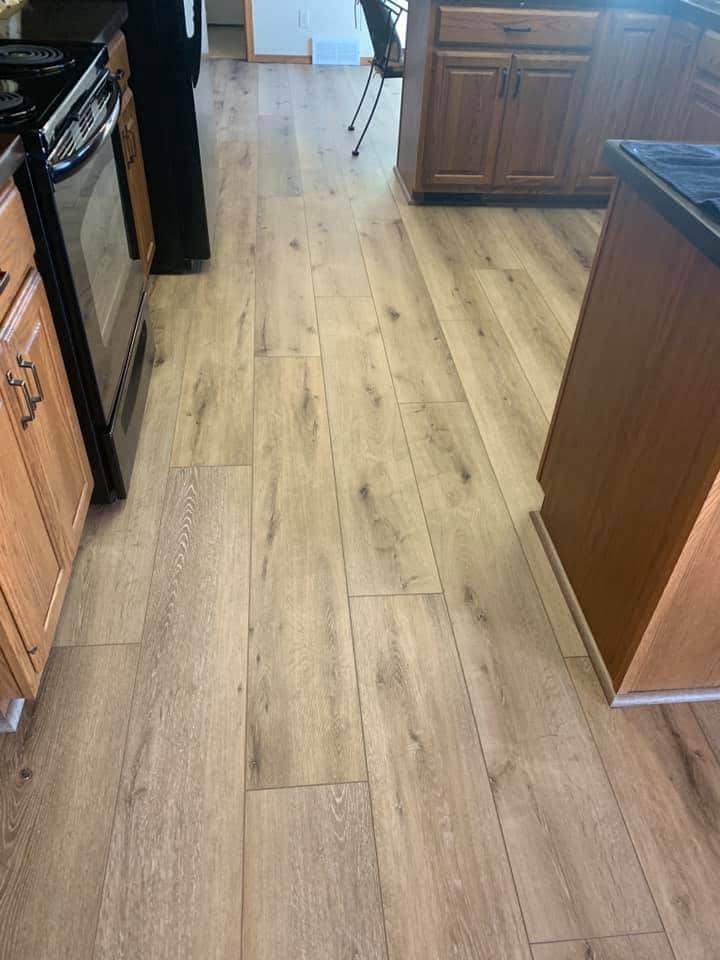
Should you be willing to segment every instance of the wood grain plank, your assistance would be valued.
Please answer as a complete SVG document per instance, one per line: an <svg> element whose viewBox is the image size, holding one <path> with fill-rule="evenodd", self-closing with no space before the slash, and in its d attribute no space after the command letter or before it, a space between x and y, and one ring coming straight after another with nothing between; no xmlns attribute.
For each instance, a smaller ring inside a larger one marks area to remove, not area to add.
<svg viewBox="0 0 720 960"><path fill-rule="evenodd" d="M406 231L401 222L361 221L358 225L362 247L399 402L464 399L463 390Z"/></svg>
<svg viewBox="0 0 720 960"><path fill-rule="evenodd" d="M376 154L370 149L362 149L358 158L351 155L352 146L347 146L347 162L343 169L346 188L356 220L394 221L398 219L399 212L385 175Z"/></svg>
<svg viewBox="0 0 720 960"><path fill-rule="evenodd" d="M720 769L689 704L610 711L589 659L579 658L567 662L662 918L676 960L706 960L716 954L720 930L720 913L717 908L717 878L720 874Z"/></svg>
<svg viewBox="0 0 720 960"><path fill-rule="evenodd" d="M437 592L441 590L381 336L372 300L329 299L317 301L331 434L349 590L351 594L381 594Z"/></svg>
<svg viewBox="0 0 720 960"><path fill-rule="evenodd" d="M720 702L711 702L694 704L692 708L699 723L719 763L720 763Z"/></svg>
<svg viewBox="0 0 720 960"><path fill-rule="evenodd" d="M289 116L292 112L292 105L288 65L283 63L258 63L256 67L258 79L258 114L263 115L272 115Z"/></svg>
<svg viewBox="0 0 720 960"><path fill-rule="evenodd" d="M169 480L136 685L96 943L95 960L117 960L128 957L218 960L240 955L243 834L244 738L248 600L250 469L245 467L215 467L171 471Z"/></svg>
<svg viewBox="0 0 720 960"><path fill-rule="evenodd" d="M256 66L238 61L233 62L217 63L213 65L218 140L220 144L227 142L255 141L257 137L258 123L258 72Z"/></svg>
<svg viewBox="0 0 720 960"><path fill-rule="evenodd" d="M81 644L135 643L141 640L163 503L165 484L173 443L173 425L176 419L184 368L190 311L175 309L175 296L195 296L195 288L180 282L177 286L159 285L152 296L150 313L156 352L152 375L128 499L109 506L91 507L72 574L55 641L58 646ZM191 278L163 278L158 279L186 280Z"/></svg>
<svg viewBox="0 0 720 960"><path fill-rule="evenodd" d="M674 960L674 956L664 933L632 936L537 945L533 946L533 960Z"/></svg>
<svg viewBox="0 0 720 960"><path fill-rule="evenodd" d="M248 793L243 960L275 960L301 956L317 960L385 960L386 956L368 792L364 782Z"/></svg>
<svg viewBox="0 0 720 960"><path fill-rule="evenodd" d="M297 355L319 355L315 306L303 198L273 198L261 199L258 208L258 230L256 264L256 298L255 349L257 354L278 356Z"/></svg>
<svg viewBox="0 0 720 960"><path fill-rule="evenodd" d="M22 957L46 960L68 957L89 960L92 954L104 872L139 649L138 645L113 645L88 649L57 649L51 653L38 701L26 704L17 734L0 737L0 821L3 825L0 882L0 956L5 960Z"/></svg>
<svg viewBox="0 0 720 960"><path fill-rule="evenodd" d="M500 271L482 270L477 276L530 384L546 418L551 420L570 345L569 339L550 310L526 271Z"/></svg>
<svg viewBox="0 0 720 960"><path fill-rule="evenodd" d="M479 435L466 404L404 406L403 414L421 495L476 718L530 941L543 941L660 930L658 918L611 789L578 702Z"/></svg>
<svg viewBox="0 0 720 960"><path fill-rule="evenodd" d="M363 779L366 775L362 743L346 588L320 360L288 358L256 361L253 533L253 557L248 725L248 779L250 786L279 786Z"/></svg>
<svg viewBox="0 0 720 960"><path fill-rule="evenodd" d="M447 323L443 328L481 435L561 649L566 656L583 655L585 650L567 605L530 518L530 512L539 509L543 496L536 475L548 427L548 423L503 330L488 303L486 310L472 322Z"/></svg>
<svg viewBox="0 0 720 960"><path fill-rule="evenodd" d="M494 211L500 225L509 239L521 262L544 297L568 337L572 337L576 326L589 272L590 265L584 255L580 256L568 243L560 230L535 210L522 208Z"/></svg>
<svg viewBox="0 0 720 960"><path fill-rule="evenodd" d="M220 243L209 268L198 278L200 306L190 326L184 374L175 432L172 460L173 466L251 464L252 454L253 381L255 302L254 248L245 244L227 262Z"/></svg>
<svg viewBox="0 0 720 960"><path fill-rule="evenodd" d="M456 234L465 255L475 269L518 269L523 266L513 245L503 227L501 211L468 207L454 207L447 210L448 219Z"/></svg>
<svg viewBox="0 0 720 960"><path fill-rule="evenodd" d="M343 196L327 196L312 195L305 198L305 204L314 289L316 297L370 297L370 289L364 262L348 199Z"/></svg>
<svg viewBox="0 0 720 960"><path fill-rule="evenodd" d="M297 146L292 117L272 115L266 116L260 115L257 120L258 128L258 196L263 197L295 197L302 195L302 185Z"/></svg>
<svg viewBox="0 0 720 960"><path fill-rule="evenodd" d="M354 598L351 603L382 889L391 958L452 957L461 960L505 960L530 957L523 924L444 601L441 597Z"/></svg>

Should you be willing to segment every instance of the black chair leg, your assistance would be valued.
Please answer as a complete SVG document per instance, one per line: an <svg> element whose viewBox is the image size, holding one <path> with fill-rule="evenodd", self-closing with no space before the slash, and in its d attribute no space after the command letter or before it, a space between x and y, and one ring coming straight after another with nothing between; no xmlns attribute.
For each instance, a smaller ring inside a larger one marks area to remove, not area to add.
<svg viewBox="0 0 720 960"><path fill-rule="evenodd" d="M359 103L350 125L348 127L348 131L354 131L355 127L355 122L361 109L368 91L373 74L374 67L374 63L371 62L370 69L365 87Z"/></svg>
<svg viewBox="0 0 720 960"><path fill-rule="evenodd" d="M353 156L358 156L361 145L375 113L385 81L385 75L383 71L377 94L371 111L356 147L352 152Z"/></svg>

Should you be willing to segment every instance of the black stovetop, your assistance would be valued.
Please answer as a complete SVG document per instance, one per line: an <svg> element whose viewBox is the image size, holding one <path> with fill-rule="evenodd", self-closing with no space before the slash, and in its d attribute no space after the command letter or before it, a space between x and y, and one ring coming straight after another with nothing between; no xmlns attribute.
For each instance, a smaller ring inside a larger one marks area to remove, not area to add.
<svg viewBox="0 0 720 960"><path fill-rule="evenodd" d="M101 45L87 43L35 44L22 40L0 40L0 132L18 132L41 129L89 68L104 51Z"/></svg>

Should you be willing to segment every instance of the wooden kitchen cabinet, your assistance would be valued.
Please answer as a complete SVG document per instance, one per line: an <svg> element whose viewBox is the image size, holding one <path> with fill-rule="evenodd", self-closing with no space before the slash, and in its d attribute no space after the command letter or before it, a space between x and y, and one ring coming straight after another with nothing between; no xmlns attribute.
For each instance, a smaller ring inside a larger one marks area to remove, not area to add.
<svg viewBox="0 0 720 960"><path fill-rule="evenodd" d="M507 102L503 123L494 184L510 187L561 189L567 185L568 176L569 146L576 127L586 81L590 58L588 54L530 53L514 53L507 91Z"/></svg>
<svg viewBox="0 0 720 960"><path fill-rule="evenodd" d="M720 82L708 80L696 80L691 87L684 115L684 122L680 139L690 142L699 142L720 143Z"/></svg>
<svg viewBox="0 0 720 960"><path fill-rule="evenodd" d="M433 102L435 106L426 157L427 180L435 184L459 184L488 185L492 183L511 63L511 53L459 53L437 52L433 59Z"/></svg>
<svg viewBox="0 0 720 960"><path fill-rule="evenodd" d="M0 464L0 653L4 665L0 673L0 699L35 696L53 639L92 492L93 481L42 280L35 268L32 235L16 188L10 184L2 194L4 202L0 204L0 270L11 274L6 289L14 282L17 292L10 304L0 300L0 448L3 454ZM12 243L6 243L8 220L12 218ZM17 254L18 248L26 251L22 263Z"/></svg>
<svg viewBox="0 0 720 960"><path fill-rule="evenodd" d="M575 146L576 156L575 187L595 193L609 192L615 179L602 160L603 146L608 139L653 138L649 122L659 68L670 20L668 16L626 11L613 11L607 16L603 31L594 50L593 64Z"/></svg>

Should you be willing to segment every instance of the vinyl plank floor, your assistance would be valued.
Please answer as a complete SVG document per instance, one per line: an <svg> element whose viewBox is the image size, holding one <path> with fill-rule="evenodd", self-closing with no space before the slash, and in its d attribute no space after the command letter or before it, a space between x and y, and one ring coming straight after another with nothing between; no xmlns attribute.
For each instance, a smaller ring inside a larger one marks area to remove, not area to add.
<svg viewBox="0 0 720 960"><path fill-rule="evenodd" d="M368 791L365 782L276 790L253 791L248 794L247 833L243 953L244 960L274 960L305 957L315 960L385 960L386 955Z"/></svg>
<svg viewBox="0 0 720 960"><path fill-rule="evenodd" d="M154 308L155 296L151 301L151 316L155 346L154 366L128 499L109 506L91 507L70 582L55 642L59 646L82 644L135 643L141 640L163 503L165 484L173 443L173 429L179 402L190 317L189 310L175 310L173 296L168 294L168 308Z"/></svg>
<svg viewBox="0 0 720 960"><path fill-rule="evenodd" d="M610 711L588 658L569 660L571 673L662 917L676 960L707 960L717 954L720 929L716 881L720 873L720 767L689 704Z"/></svg>
<svg viewBox="0 0 720 960"><path fill-rule="evenodd" d="M330 298L317 302L326 388L349 590L351 594L383 594L437 592L441 590L389 370L373 301L364 299L345 300Z"/></svg>
<svg viewBox="0 0 720 960"><path fill-rule="evenodd" d="M502 211L485 208L469 207L452 207L447 209L447 216L470 263L476 269L519 269L523 265L502 223Z"/></svg>
<svg viewBox="0 0 720 960"><path fill-rule="evenodd" d="M405 406L403 413L422 498L493 789L530 940L534 942L661 930L653 903L606 776L469 409L464 403Z"/></svg>
<svg viewBox="0 0 720 960"><path fill-rule="evenodd" d="M219 143L240 141L257 138L258 118L258 72L255 66L246 63L236 62L231 64L226 62L213 64L214 87L216 100L216 126Z"/></svg>
<svg viewBox="0 0 720 960"><path fill-rule="evenodd" d="M413 957L453 958L464 960L527 960L529 953L521 915L447 613L442 597L355 598L351 602L381 881L391 960Z"/></svg>
<svg viewBox="0 0 720 960"><path fill-rule="evenodd" d="M0 882L0 957L4 960L57 960L61 957L91 960L94 938L139 648L137 644L55 650L50 657L38 700L26 706L17 734L0 736L0 821L3 825Z"/></svg>
<svg viewBox="0 0 720 960"><path fill-rule="evenodd" d="M530 512L539 508L543 495L536 476L548 427L548 422L503 329L486 299L487 309L472 322L447 323L444 328L447 339L481 435L561 649L566 656L583 655L585 650L567 605L530 518Z"/></svg>
<svg viewBox="0 0 720 960"><path fill-rule="evenodd" d="M250 470L244 466L174 470L170 473L129 730L96 941L95 960L141 957L145 960L223 960L240 954L243 836L244 734L247 642L250 499Z"/></svg>
<svg viewBox="0 0 720 960"><path fill-rule="evenodd" d="M305 197L305 204L314 290L316 297L370 297L370 289L362 253L349 201L345 196L312 195Z"/></svg>
<svg viewBox="0 0 720 960"><path fill-rule="evenodd" d="M702 728L709 743L712 748L719 763L720 763L720 702L709 702L707 703L699 703L693 705L693 710L699 723Z"/></svg>
<svg viewBox="0 0 720 960"><path fill-rule="evenodd" d="M533 960L674 960L672 951L664 933L651 934L586 941L571 941L560 943L537 945L533 946Z"/></svg>
<svg viewBox="0 0 720 960"><path fill-rule="evenodd" d="M264 198L259 202L256 271L255 349L257 354L266 356L319 355L316 314L303 198Z"/></svg>
<svg viewBox="0 0 720 960"><path fill-rule="evenodd" d="M272 114L267 116L260 115L257 120L258 128L258 196L263 197L294 197L302 195L302 183L297 145L292 117Z"/></svg>
<svg viewBox="0 0 720 960"><path fill-rule="evenodd" d="M464 399L464 392L407 233L401 222L363 221L358 223L361 243L399 402L426 401L450 401Z"/></svg>
<svg viewBox="0 0 720 960"><path fill-rule="evenodd" d="M351 155L354 144L348 143L345 147L345 163L342 169L346 188L356 220L376 220L393 221L399 218L398 209L377 155L369 145L362 149L358 158ZM360 127L355 133L359 138Z"/></svg>
<svg viewBox="0 0 720 960"><path fill-rule="evenodd" d="M292 105L288 65L284 63L258 63L257 67L258 85L258 112L260 116L271 115L289 116L292 112Z"/></svg>
<svg viewBox="0 0 720 960"><path fill-rule="evenodd" d="M257 359L256 364L256 390L250 664L248 719L248 783L254 787L312 784L362 779L366 776L340 533L320 359Z"/></svg>

